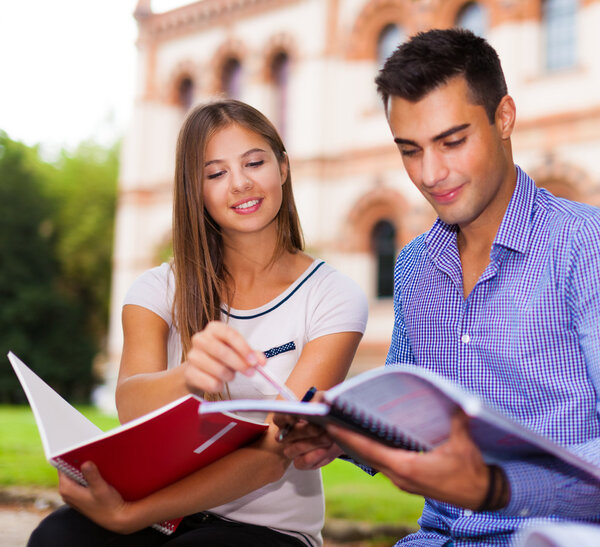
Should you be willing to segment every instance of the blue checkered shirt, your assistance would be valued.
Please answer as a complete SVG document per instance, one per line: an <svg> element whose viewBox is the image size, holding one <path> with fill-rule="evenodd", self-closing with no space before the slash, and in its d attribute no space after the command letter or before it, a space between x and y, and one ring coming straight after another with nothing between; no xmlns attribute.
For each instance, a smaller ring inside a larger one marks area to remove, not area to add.
<svg viewBox="0 0 600 547"><path fill-rule="evenodd" d="M521 169L517 168L517 185L492 247L489 264L466 300L463 295L462 271L456 240L456 228L437 220L429 232L416 238L401 251L395 268L394 329L386 364L411 363L439 373L480 396L485 402L529 427L600 463L600 424L597 392L600 387L600 209L558 198L537 186ZM510 505L498 512L472 512L427 498L418 533L401 540L397 545L510 545L513 531L538 518L555 520L566 519L600 522L600 483L565 470L559 463L546 457L502 464L511 486Z"/></svg>

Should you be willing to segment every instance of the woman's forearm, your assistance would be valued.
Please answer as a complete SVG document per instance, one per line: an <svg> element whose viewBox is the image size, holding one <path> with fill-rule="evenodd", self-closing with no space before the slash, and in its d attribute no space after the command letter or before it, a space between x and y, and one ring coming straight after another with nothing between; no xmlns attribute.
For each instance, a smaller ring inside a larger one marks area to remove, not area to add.
<svg viewBox="0 0 600 547"><path fill-rule="evenodd" d="M277 481L282 477L290 462L282 453L282 449L273 437L277 427L272 424L264 438L249 446L239 449L208 466L136 502L129 503L120 518L122 529L129 532L141 529L161 521L168 520L211 509L235 500L268 484Z"/></svg>
<svg viewBox="0 0 600 547"><path fill-rule="evenodd" d="M124 423L148 413L190 393L183 378L183 365L173 369L156 372L141 373L133 375L127 378L120 380L116 390L116 404L120 422Z"/></svg>

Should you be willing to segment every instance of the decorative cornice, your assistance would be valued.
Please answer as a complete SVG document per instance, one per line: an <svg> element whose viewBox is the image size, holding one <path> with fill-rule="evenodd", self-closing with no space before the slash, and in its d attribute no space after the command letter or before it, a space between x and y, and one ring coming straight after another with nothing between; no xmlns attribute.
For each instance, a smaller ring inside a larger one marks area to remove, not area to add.
<svg viewBox="0 0 600 547"><path fill-rule="evenodd" d="M302 0L200 0L163 13L135 13L140 29L140 40L166 40L183 35L195 33L204 29L220 25L229 24L233 21L261 14L268 10L272 11L293 4L298 3Z"/></svg>

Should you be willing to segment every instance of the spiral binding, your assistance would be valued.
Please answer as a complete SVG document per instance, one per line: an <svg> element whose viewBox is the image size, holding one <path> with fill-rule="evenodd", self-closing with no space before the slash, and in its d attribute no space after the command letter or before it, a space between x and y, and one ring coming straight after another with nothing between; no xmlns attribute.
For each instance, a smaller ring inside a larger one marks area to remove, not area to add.
<svg viewBox="0 0 600 547"><path fill-rule="evenodd" d="M400 431L397 427L378 419L368 412L353 405L348 401L341 400L335 402L331 407L330 413L344 422L348 422L356 426L358 430L392 447L413 451L422 451L427 448Z"/></svg>
<svg viewBox="0 0 600 547"><path fill-rule="evenodd" d="M163 533L163 534L170 535L174 532L177 526L177 525L170 521L162 521L164 522L153 524L151 527Z"/></svg>
<svg viewBox="0 0 600 547"><path fill-rule="evenodd" d="M75 467L59 457L57 457L52 459L54 466L60 471L64 473L71 478L83 486L87 486L87 482L84 477L80 470Z"/></svg>
<svg viewBox="0 0 600 547"><path fill-rule="evenodd" d="M60 457L52 458L53 465L59 470L83 486L87 486L87 482L79 469L70 464ZM153 528L167 535L173 534L178 524L170 521L165 521L152 525Z"/></svg>

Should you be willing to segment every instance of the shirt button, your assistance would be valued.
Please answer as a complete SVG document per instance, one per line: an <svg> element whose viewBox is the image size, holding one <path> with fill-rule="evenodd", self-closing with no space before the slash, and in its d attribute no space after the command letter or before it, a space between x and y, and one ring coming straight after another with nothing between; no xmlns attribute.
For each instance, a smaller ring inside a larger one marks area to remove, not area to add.
<svg viewBox="0 0 600 547"><path fill-rule="evenodd" d="M468 509L465 509L463 514L465 517L469 517L473 515L473 511Z"/></svg>
<svg viewBox="0 0 600 547"><path fill-rule="evenodd" d="M470 338L469 334L463 334L461 337L461 341L466 344L470 342Z"/></svg>
<svg viewBox="0 0 600 547"><path fill-rule="evenodd" d="M519 515L523 517L527 517L530 513L529 509L525 508L519 512Z"/></svg>

